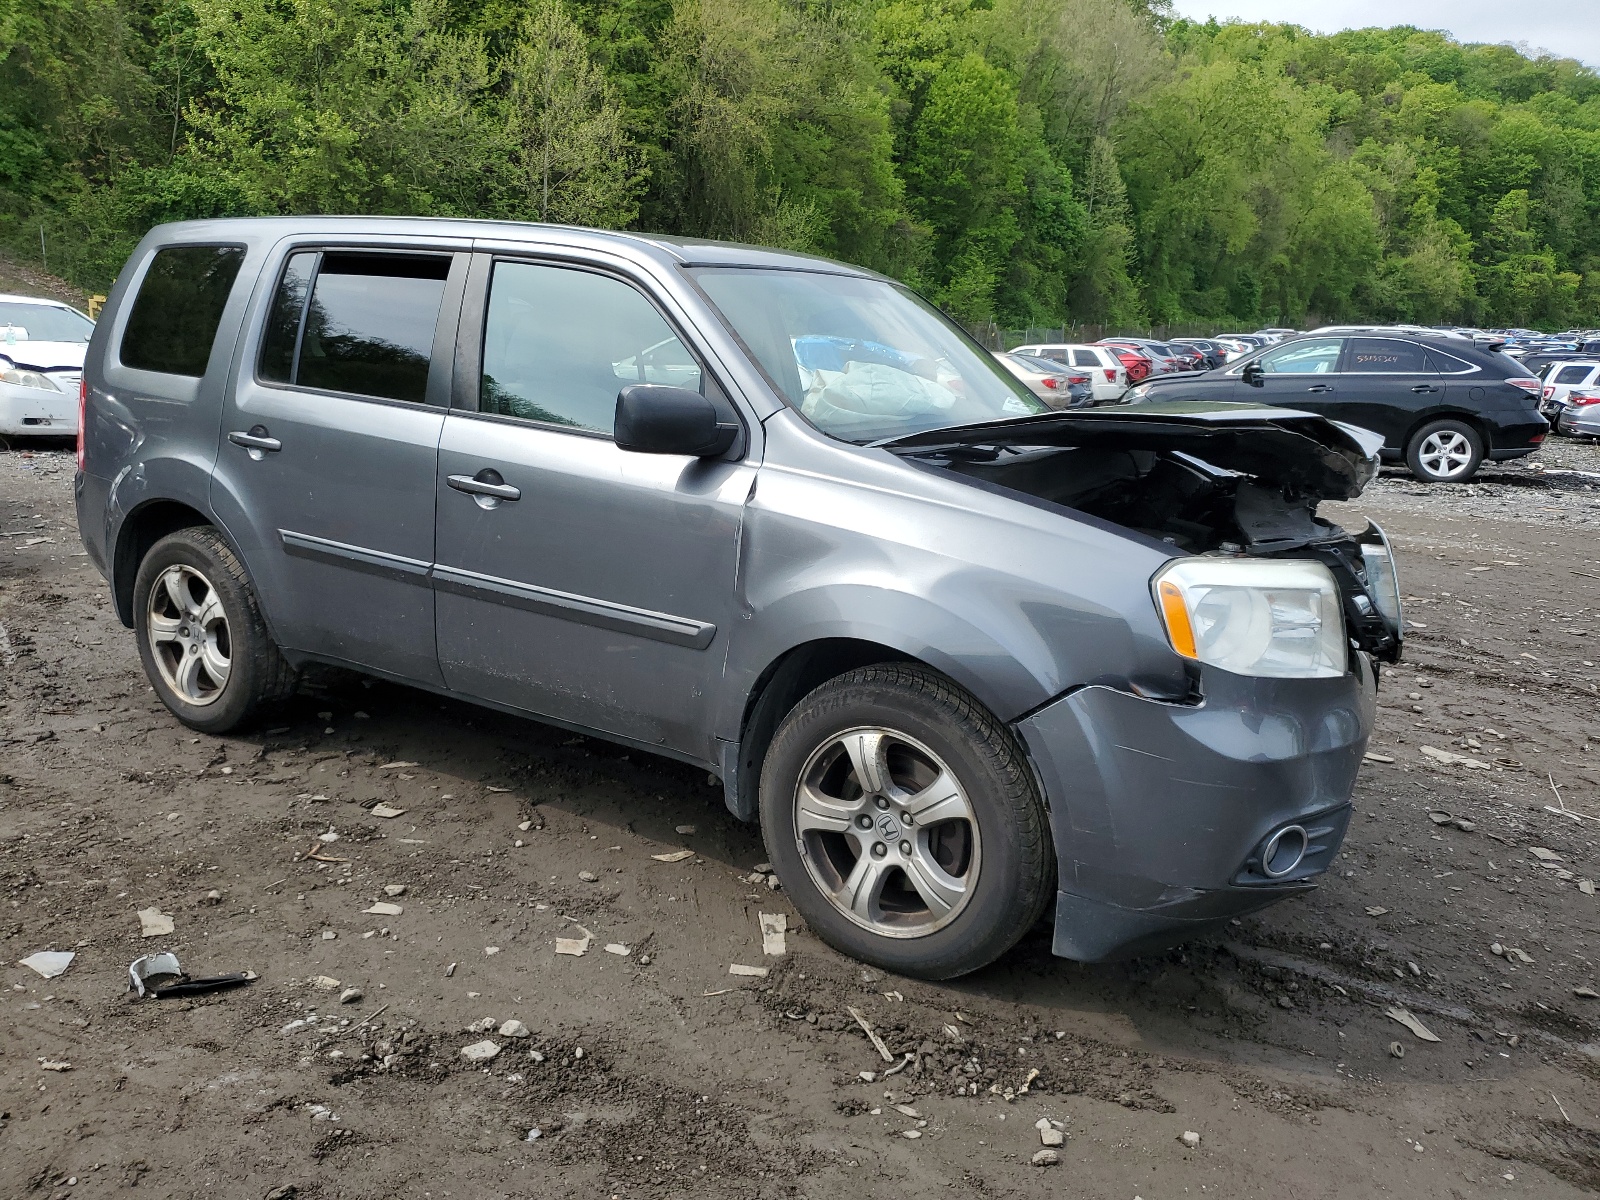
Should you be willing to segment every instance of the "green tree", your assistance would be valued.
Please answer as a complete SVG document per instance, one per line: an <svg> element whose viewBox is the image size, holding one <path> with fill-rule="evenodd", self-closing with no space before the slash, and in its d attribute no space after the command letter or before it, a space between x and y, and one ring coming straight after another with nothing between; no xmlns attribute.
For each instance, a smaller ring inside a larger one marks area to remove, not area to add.
<svg viewBox="0 0 1600 1200"><path fill-rule="evenodd" d="M511 205L542 221L609 227L624 227L634 219L643 182L640 160L624 128L622 110L604 76L590 58L585 37L560 0L543 0L522 24L519 40L507 65L509 92L503 104L505 151L524 188L525 202Z"/></svg>
<svg viewBox="0 0 1600 1200"><path fill-rule="evenodd" d="M1482 247L1486 261L1480 272L1488 318L1499 325L1518 326L1537 324L1560 327L1573 317L1582 278L1576 273L1559 269L1554 252L1540 243L1530 226L1530 197L1525 189L1511 190L1495 205Z"/></svg>

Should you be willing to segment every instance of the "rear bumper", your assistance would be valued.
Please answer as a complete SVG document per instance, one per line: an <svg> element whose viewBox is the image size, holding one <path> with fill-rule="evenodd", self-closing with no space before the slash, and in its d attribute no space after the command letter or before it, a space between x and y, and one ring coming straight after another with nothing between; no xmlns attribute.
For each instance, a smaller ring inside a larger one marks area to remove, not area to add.
<svg viewBox="0 0 1600 1200"><path fill-rule="evenodd" d="M79 470L74 477L75 513L80 539L91 562L103 577L110 579L109 555L107 543L106 517L108 509L109 486L108 481Z"/></svg>
<svg viewBox="0 0 1600 1200"><path fill-rule="evenodd" d="M1197 705L1166 704L1102 686L1082 687L1017 724L1050 805L1059 872L1055 953L1087 962L1119 958L1171 944L1315 886L1338 852L1351 814L1349 801L1375 715L1375 674L1363 655L1354 674L1331 680L1250 679L1208 670L1202 678L1204 701ZM1292 827L1304 832L1304 851L1287 871L1288 855L1264 870L1261 853L1275 835Z"/></svg>
<svg viewBox="0 0 1600 1200"><path fill-rule="evenodd" d="M1517 457L1531 453L1539 447L1550 428L1549 422L1535 411L1504 414L1499 423L1492 424L1489 429L1490 443L1486 456L1494 461Z"/></svg>
<svg viewBox="0 0 1600 1200"><path fill-rule="evenodd" d="M1567 436L1581 436L1600 437L1600 405L1586 405L1569 409L1559 415L1558 432Z"/></svg>

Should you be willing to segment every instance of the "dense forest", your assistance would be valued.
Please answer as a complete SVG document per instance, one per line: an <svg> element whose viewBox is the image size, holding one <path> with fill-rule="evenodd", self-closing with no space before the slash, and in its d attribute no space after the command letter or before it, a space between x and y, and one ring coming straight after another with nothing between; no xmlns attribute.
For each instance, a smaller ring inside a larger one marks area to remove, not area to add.
<svg viewBox="0 0 1600 1200"><path fill-rule="evenodd" d="M150 224L195 216L325 212L448 214L553 221L733 239L812 250L904 278L964 321L1028 324L1212 321L1241 324L1371 319L1552 327L1600 322L1600 74L1577 63L1405 28L1315 36L1295 27L1179 21L1157 0L0 0L0 242L87 287L103 287Z"/></svg>

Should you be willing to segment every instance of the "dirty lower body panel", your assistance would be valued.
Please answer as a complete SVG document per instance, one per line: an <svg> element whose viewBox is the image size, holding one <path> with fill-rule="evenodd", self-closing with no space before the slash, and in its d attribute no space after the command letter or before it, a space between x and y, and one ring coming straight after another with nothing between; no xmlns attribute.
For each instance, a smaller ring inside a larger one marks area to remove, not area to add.
<svg viewBox="0 0 1600 1200"><path fill-rule="evenodd" d="M1108 687L1090 686L1069 694L1017 724L1048 799L1060 874L1054 951L1085 962L1119 958L1168 945L1314 886L1337 854L1351 813L1349 801L1375 715L1375 673L1366 656L1358 655L1354 672L1338 679L1256 679L1205 669L1196 705L1154 701Z"/></svg>

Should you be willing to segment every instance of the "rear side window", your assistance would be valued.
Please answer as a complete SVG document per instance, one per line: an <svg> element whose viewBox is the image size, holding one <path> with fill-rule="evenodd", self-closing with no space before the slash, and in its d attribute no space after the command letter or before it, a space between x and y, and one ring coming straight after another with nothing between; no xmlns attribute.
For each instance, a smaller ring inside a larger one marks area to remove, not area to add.
<svg viewBox="0 0 1600 1200"><path fill-rule="evenodd" d="M1431 369L1442 374L1465 374L1479 369L1471 363L1434 348L1429 348L1427 352L1427 360Z"/></svg>
<svg viewBox="0 0 1600 1200"><path fill-rule="evenodd" d="M1586 383L1592 367L1572 365L1562 368L1551 382L1562 385Z"/></svg>
<svg viewBox="0 0 1600 1200"><path fill-rule="evenodd" d="M228 246L173 246L159 250L151 261L130 312L119 351L122 364L135 369L184 376L203 377L224 309L244 257L244 248Z"/></svg>
<svg viewBox="0 0 1600 1200"><path fill-rule="evenodd" d="M1352 338L1348 372L1357 373L1434 373L1427 361L1427 350L1418 344L1394 339L1358 338Z"/></svg>
<svg viewBox="0 0 1600 1200"><path fill-rule="evenodd" d="M400 401L424 403L435 332L451 260L448 255L400 255L334 252L292 254L276 290L264 334L259 370L261 379L304 387Z"/></svg>

